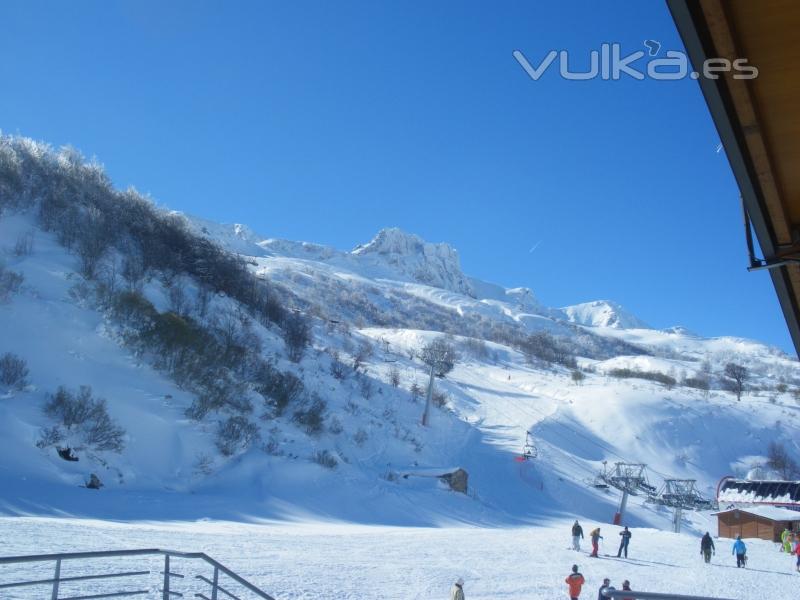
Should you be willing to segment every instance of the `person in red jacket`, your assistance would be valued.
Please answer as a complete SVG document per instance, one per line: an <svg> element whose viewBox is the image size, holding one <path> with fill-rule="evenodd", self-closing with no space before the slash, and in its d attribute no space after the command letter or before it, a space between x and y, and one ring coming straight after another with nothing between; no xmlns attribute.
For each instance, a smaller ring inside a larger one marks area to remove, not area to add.
<svg viewBox="0 0 800 600"><path fill-rule="evenodd" d="M578 600L582 587L585 582L584 576L578 571L578 565L572 565L572 572L565 580L565 582L568 586L569 595L571 600Z"/></svg>
<svg viewBox="0 0 800 600"><path fill-rule="evenodd" d="M622 584L622 588L620 588L624 591L632 591L630 586L630 582L628 580L624 580ZM634 600L634 598L630 597L625 597L621 599L624 600Z"/></svg>
<svg viewBox="0 0 800 600"><path fill-rule="evenodd" d="M796 569L799 573L800 571L800 543L797 543L795 547L795 553L797 557L796 564Z"/></svg>

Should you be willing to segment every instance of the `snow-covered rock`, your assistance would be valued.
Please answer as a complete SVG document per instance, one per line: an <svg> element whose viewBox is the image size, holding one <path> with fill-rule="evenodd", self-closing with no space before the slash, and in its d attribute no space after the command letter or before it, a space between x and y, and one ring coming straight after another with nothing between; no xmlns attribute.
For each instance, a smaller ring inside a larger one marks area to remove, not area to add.
<svg viewBox="0 0 800 600"><path fill-rule="evenodd" d="M604 300L599 300L565 307L560 309L567 320L580 325L594 327L607 327L619 329L645 329L649 326L615 302Z"/></svg>
<svg viewBox="0 0 800 600"><path fill-rule="evenodd" d="M417 282L474 297L474 291L462 271L457 251L447 243L431 243L425 241L417 235L404 232L397 228L384 228L371 241L353 249L352 254L370 263L385 266L403 276L408 277Z"/></svg>

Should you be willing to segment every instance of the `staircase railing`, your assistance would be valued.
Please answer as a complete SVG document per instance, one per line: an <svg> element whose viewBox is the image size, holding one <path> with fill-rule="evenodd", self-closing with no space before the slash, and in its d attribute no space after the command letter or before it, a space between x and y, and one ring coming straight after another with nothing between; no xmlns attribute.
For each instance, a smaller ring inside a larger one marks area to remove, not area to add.
<svg viewBox="0 0 800 600"><path fill-rule="evenodd" d="M170 559L176 558L202 561L211 567L210 577L195 573L193 580L202 582L201 587L210 586L207 594L197 591L193 596L202 600L245 600L232 591L232 583L238 585L257 598L263 600L276 600L245 579L204 553L191 553L158 549L137 549L105 551L46 554L20 556L0 557L0 565L10 565L30 563L44 564L52 562L54 566L53 576L45 579L32 579L4 582L0 578L0 597L7 598L8 591L23 588L40 590L44 588L49 590L50 600L82 600L152 595L157 594L163 600L184 596L186 585L182 585L183 591L173 590L172 579L186 580L186 575L171 570ZM154 556L163 556L163 570L158 572L161 588L142 589L142 578L151 574L153 570L133 570L129 568L112 572L71 575L62 575L62 566L66 561ZM88 582L98 583L104 580L124 581L124 589L96 589L80 592L81 595L61 596L62 584L82 584ZM47 598L40 592L30 597Z"/></svg>
<svg viewBox="0 0 800 600"><path fill-rule="evenodd" d="M709 597L705 596L683 595L668 593L641 592L626 590L615 590L603 592L608 597L614 599L626 599L628 598L638 600L729 600L729 599Z"/></svg>

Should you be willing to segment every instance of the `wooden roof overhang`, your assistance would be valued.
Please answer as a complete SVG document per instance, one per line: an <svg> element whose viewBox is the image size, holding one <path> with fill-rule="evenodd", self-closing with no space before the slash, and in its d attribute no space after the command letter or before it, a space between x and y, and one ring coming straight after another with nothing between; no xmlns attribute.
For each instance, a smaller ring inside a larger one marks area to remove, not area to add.
<svg viewBox="0 0 800 600"><path fill-rule="evenodd" d="M736 70L722 74L716 79L700 76L698 80L741 192L751 256L750 269L768 269L796 350L800 352L800 169L800 1L791 0L666 0L695 70L700 71L705 60L713 58L747 59L747 64L759 68L756 79L735 78ZM750 240L751 223L764 258L755 259Z"/></svg>

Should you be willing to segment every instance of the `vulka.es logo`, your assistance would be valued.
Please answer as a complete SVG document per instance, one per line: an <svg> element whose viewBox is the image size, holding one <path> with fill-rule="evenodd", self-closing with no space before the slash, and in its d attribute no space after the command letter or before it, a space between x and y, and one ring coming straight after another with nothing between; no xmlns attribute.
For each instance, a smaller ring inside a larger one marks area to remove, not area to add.
<svg viewBox="0 0 800 600"><path fill-rule="evenodd" d="M534 66L520 50L514 50L513 56L531 78L537 82L558 58L558 71L561 78L578 81L595 79L620 80L624 75L639 80L647 78L658 80L679 80L688 77L696 80L701 76L710 79L717 79L720 73L733 72L734 79L755 79L758 75L758 68L748 64L747 58L739 58L732 61L725 58L711 58L704 61L700 72L688 70L690 64L686 54L678 51L666 51L665 57L647 59L646 65L636 65L638 61L646 56L645 51L638 51L622 56L620 43L602 43L599 51L595 50L590 51L588 69L583 71L574 70L570 68L569 52L565 50L551 50L538 65ZM650 57L657 55L662 45L654 40L646 40L644 44Z"/></svg>

